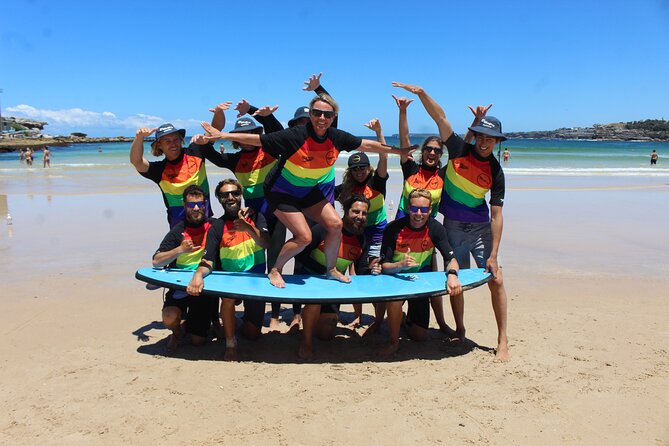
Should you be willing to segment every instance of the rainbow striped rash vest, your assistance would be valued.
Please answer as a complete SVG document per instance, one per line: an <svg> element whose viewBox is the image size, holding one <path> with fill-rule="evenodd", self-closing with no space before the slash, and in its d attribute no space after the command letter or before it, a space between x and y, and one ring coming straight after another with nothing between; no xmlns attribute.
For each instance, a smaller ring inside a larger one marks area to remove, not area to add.
<svg viewBox="0 0 669 446"><path fill-rule="evenodd" d="M245 271L257 273L265 273L266 266L265 249L257 243L248 233L234 230L234 220L221 218L216 220L209 232L207 239L206 248L203 258L213 262L218 270L233 272L241 272ZM267 232L266 221L262 214L255 214L253 219L246 219L262 232Z"/></svg>
<svg viewBox="0 0 669 446"><path fill-rule="evenodd" d="M436 247L443 256L447 265L455 254L449 245L445 227L435 219L429 218L424 226L419 229L410 228L409 217L404 217L388 224L384 233L381 251L382 263L389 262L397 262L403 260L406 255L412 256L418 265L401 272L427 272L432 270L432 258Z"/></svg>
<svg viewBox="0 0 669 446"><path fill-rule="evenodd" d="M185 215L182 194L187 187L193 184L200 186L205 192L205 197L207 201L207 218L212 215L211 207L209 203L209 187L205 165L205 156L208 151L213 151L213 145L203 146L192 144L184 149L182 155L174 161L162 160L149 163L149 170L141 175L157 183L160 188L167 211L168 222L171 228L184 219Z"/></svg>
<svg viewBox="0 0 669 446"><path fill-rule="evenodd" d="M174 226L168 233L163 240L157 252L167 252L179 246L183 240L189 239L193 241L193 245L198 248L194 251L180 254L169 266L175 268L192 270L196 270L203 256L206 240L206 236L215 219L209 219L199 226L189 226L183 221Z"/></svg>
<svg viewBox="0 0 669 446"><path fill-rule="evenodd" d="M317 190L318 201L325 199L332 203L334 199L335 163L341 151L349 151L358 149L363 140L331 126L323 137L316 135L310 123L272 133L261 135L262 146L265 151L279 160L266 179L266 190L280 199L288 202L302 199L313 194Z"/></svg>
<svg viewBox="0 0 669 446"><path fill-rule="evenodd" d="M503 170L494 156L483 159L478 156L474 145L466 143L455 132L445 143L449 153L449 158L444 185L444 192L439 211L449 220L480 223L489 221L489 209L484 197L490 191L490 205L503 206L505 191L505 182Z"/></svg>
<svg viewBox="0 0 669 446"><path fill-rule="evenodd" d="M434 217L438 214L444 184L445 168L433 169L424 167L418 164L414 160L410 159L401 165L404 178L403 188L396 216L396 220L408 215L409 201L409 195L414 189L421 188L425 189L431 193L431 216Z"/></svg>

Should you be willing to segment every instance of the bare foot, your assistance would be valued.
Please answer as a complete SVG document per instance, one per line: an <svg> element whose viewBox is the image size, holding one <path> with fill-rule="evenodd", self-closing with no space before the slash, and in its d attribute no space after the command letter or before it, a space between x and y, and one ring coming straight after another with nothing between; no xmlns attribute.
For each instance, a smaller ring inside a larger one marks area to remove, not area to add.
<svg viewBox="0 0 669 446"><path fill-rule="evenodd" d="M270 320L269 328L269 332L280 332L280 321L278 317L277 318L271 317Z"/></svg>
<svg viewBox="0 0 669 446"><path fill-rule="evenodd" d="M445 321L437 321L439 326L439 330L443 333L450 338L453 338L457 336L456 331L451 328L446 323Z"/></svg>
<svg viewBox="0 0 669 446"><path fill-rule="evenodd" d="M233 362L238 361L237 351L237 347L227 347L224 354L223 360L229 362Z"/></svg>
<svg viewBox="0 0 669 446"><path fill-rule="evenodd" d="M466 339L465 333L465 329L460 329L462 330L457 330L452 333L453 334L449 336L451 342L455 342L464 343Z"/></svg>
<svg viewBox="0 0 669 446"><path fill-rule="evenodd" d="M494 362L505 362L509 361L510 357L510 355L508 351L508 343L505 339L498 344L496 351Z"/></svg>
<svg viewBox="0 0 669 446"><path fill-rule="evenodd" d="M269 274L268 275L270 282L273 286L280 288L285 288L285 282L282 277L280 272L275 268L272 268Z"/></svg>
<svg viewBox="0 0 669 446"><path fill-rule="evenodd" d="M168 342L165 348L166 352L170 353L176 351L179 345L179 342L182 336L182 327L183 321L181 321L178 326L178 328L172 330L172 334L169 337Z"/></svg>
<svg viewBox="0 0 669 446"><path fill-rule="evenodd" d="M351 278L346 276L340 272L335 268L331 268L327 273L328 278L332 279L337 280L344 283L349 283L351 282Z"/></svg>
<svg viewBox="0 0 669 446"><path fill-rule="evenodd" d="M362 336L364 337L372 334L377 332L380 328L381 322L375 320L365 331Z"/></svg>
<svg viewBox="0 0 669 446"><path fill-rule="evenodd" d="M298 357L302 359L309 359L313 357L313 353L312 346L309 342L309 344L303 341L300 345L298 351Z"/></svg>
<svg viewBox="0 0 669 446"><path fill-rule="evenodd" d="M296 333L299 331L302 319L300 314L295 314L291 322L287 331L289 333Z"/></svg>
<svg viewBox="0 0 669 446"><path fill-rule="evenodd" d="M378 350L377 352L377 356L382 357L387 357L393 355L398 350L399 346L399 342L393 343L391 342L386 345Z"/></svg>
<svg viewBox="0 0 669 446"><path fill-rule="evenodd" d="M179 334L172 333L169 337L167 345L165 348L166 352L171 353L177 350L178 346L179 338Z"/></svg>

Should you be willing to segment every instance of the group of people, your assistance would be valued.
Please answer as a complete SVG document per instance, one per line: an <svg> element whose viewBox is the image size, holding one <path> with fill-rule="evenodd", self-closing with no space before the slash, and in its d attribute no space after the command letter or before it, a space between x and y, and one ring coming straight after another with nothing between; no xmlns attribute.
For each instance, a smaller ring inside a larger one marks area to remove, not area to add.
<svg viewBox="0 0 669 446"><path fill-rule="evenodd" d="M32 148L29 147L24 149L22 147L19 151L19 162L24 162L25 161L28 167L32 167L34 160L34 152ZM50 161L51 155L49 150L46 145L43 149L43 168L51 167L51 163Z"/></svg>
<svg viewBox="0 0 669 446"><path fill-rule="evenodd" d="M470 268L470 257L495 277L488 283L498 330L496 360L505 361L509 358L506 328L507 299L497 258L503 226L504 174L493 154L494 146L505 139L498 119L486 115L490 106L471 108L475 119L464 139L454 133L442 107L420 87L396 82L392 85L416 95L439 129L439 135L427 138L420 147L410 145L407 111L413 99L393 96L399 111L400 147L386 146L379 120L374 119L365 125L377 134L377 141L359 138L337 128L338 104L320 84L320 75L311 76L303 89L317 93L308 105L297 109L286 130L274 116L277 107L254 107L244 99L235 106L239 118L230 132L223 132L230 101L214 106L211 123L202 123L205 133L191 137L191 145L184 147L185 131L167 123L155 129L139 128L130 150L130 161L141 175L160 185L170 229L153 258L153 265L192 269L194 273L186 292L169 290L163 306L163 323L173 331L167 346L175 349L184 329L195 345L204 343L211 325L225 334L225 360L237 360L235 305L243 303L224 297L220 299L201 295L205 277L213 270L266 273L272 286L286 287L283 276L286 265L294 258L294 274L320 274L341 282L350 282L353 275L435 271L438 266L437 251L442 255L447 287L456 325L452 330L444 320L442 297L409 299L405 318L402 301L375 304L375 320L366 333L377 331L387 312L389 342L377 352L384 357L398 351L401 326L412 340L427 340L431 307L440 329L455 341L465 341L464 298L458 275L460 268ZM302 328L303 335L297 355L305 359L313 355L313 336L328 340L335 335L339 308L333 305L308 304L302 308L294 305L290 330ZM389 222L385 204L389 153L399 154L404 182L395 220ZM266 303L245 299L242 334L251 340L261 335ZM224 214L213 219L205 161L230 170L235 178L222 179L213 190ZM341 184L337 185L334 165L341 151L352 152ZM155 133L151 154L165 158L150 162L143 156L144 139ZM214 141L231 141L237 152L216 151ZM273 304L270 330L277 327L280 306ZM380 154L376 168L372 167L367 153ZM342 204L343 217L335 210L335 200ZM363 309L353 306L358 324ZM446 149L449 157L446 166L440 161ZM443 224L436 219L440 212L444 217Z"/></svg>

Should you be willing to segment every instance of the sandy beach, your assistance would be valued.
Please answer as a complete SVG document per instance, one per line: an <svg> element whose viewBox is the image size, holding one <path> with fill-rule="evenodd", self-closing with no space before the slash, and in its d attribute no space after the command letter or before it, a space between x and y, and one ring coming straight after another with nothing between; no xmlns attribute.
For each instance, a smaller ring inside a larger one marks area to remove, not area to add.
<svg viewBox="0 0 669 446"><path fill-rule="evenodd" d="M5 261L2 298L5 315L0 337L1 383L0 443L5 444L250 444L310 445L317 444L628 444L669 445L669 299L668 256L669 181L665 178L508 177L501 259L509 301L510 363L493 363L496 329L487 287L467 292L465 319L472 348L463 349L450 346L435 328L428 343L402 341L399 352L388 360L377 360L373 351L386 340L387 330L367 339L342 325L333 342L315 342L315 360L303 363L296 356L299 335L267 334L254 343L240 339L240 363L221 362L222 344L217 340L199 348L186 345L170 356L163 351L169 333L160 324L161 291L149 291L133 277L135 269L146 266L167 229L158 188L137 176L136 186L113 188L95 181L75 194L43 178L21 184L0 181L0 216L11 210L13 225L0 225L0 253ZM210 183L227 175L212 168ZM351 318L351 307L343 307L343 319ZM398 197L397 186L388 195Z"/></svg>

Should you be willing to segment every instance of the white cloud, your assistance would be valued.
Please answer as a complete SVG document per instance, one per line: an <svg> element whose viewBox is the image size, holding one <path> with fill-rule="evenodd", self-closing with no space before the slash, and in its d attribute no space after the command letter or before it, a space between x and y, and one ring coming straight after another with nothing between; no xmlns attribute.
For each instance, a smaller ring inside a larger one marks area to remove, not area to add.
<svg viewBox="0 0 669 446"><path fill-rule="evenodd" d="M5 108L6 113L16 117L48 122L49 126L46 131L52 133L67 133L73 131L95 131L104 133L106 129L121 130L125 129L129 130L126 134L134 134L134 130L141 127L157 127L166 122L171 122L178 127L196 131L201 131L200 120L194 119L166 119L162 117L140 113L124 117L118 117L115 113L107 111L99 112L76 108L55 110L41 109L25 104Z"/></svg>

